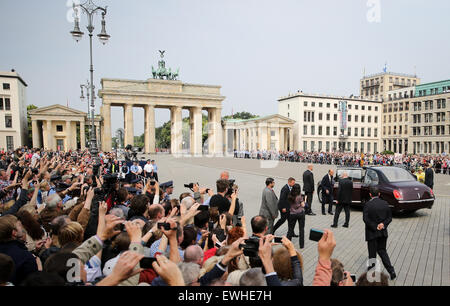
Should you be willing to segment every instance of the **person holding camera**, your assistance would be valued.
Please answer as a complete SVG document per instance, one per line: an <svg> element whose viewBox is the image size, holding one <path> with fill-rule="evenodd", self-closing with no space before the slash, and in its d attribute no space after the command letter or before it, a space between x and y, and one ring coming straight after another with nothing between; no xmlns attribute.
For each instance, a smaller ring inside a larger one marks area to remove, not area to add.
<svg viewBox="0 0 450 306"><path fill-rule="evenodd" d="M217 194L212 196L209 202L209 206L218 208L220 214L228 212L232 215L234 215L236 204L236 194L233 192L231 195L231 202L226 198L226 194L229 192L230 182L224 179L219 179L221 180L216 181Z"/></svg>
<svg viewBox="0 0 450 306"><path fill-rule="evenodd" d="M265 182L266 186L262 194L262 200L259 215L267 217L268 223L268 233L272 234L273 232L274 221L278 216L278 199L273 189L275 185L275 182L273 178L267 178Z"/></svg>

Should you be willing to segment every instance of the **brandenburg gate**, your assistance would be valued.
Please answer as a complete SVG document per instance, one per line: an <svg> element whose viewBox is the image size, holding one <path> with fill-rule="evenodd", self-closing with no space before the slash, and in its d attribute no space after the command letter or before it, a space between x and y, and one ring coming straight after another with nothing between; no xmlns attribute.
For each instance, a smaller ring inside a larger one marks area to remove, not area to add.
<svg viewBox="0 0 450 306"><path fill-rule="evenodd" d="M188 109L190 114L190 154L197 156L203 155L202 134L202 110L206 110L208 114L208 154L222 155L224 151L221 118L222 103L225 98L220 93L221 86L189 84L177 80L178 72L172 74L171 69L165 69L164 51L160 51L161 59L157 70L152 69L153 78L141 81L118 79L109 79L105 78L101 80L102 89L98 92L102 100L101 115L103 119L102 138L102 150L109 153L112 149L111 126L111 107L123 107L124 113L124 129L125 133L124 146L134 143L134 131L133 108L140 108L144 110L145 142L144 149L146 153L155 153L155 108L163 108L170 109L171 115L171 154L177 155L182 153L182 109Z"/></svg>

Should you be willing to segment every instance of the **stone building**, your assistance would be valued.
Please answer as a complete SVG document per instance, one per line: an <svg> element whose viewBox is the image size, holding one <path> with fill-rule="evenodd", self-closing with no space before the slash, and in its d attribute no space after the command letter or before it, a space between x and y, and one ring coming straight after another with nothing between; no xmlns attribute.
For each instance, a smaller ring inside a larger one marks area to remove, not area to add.
<svg viewBox="0 0 450 306"><path fill-rule="evenodd" d="M0 71L0 149L11 150L28 144L29 141L27 115L27 83L22 79L18 73L13 70L9 72Z"/></svg>
<svg viewBox="0 0 450 306"><path fill-rule="evenodd" d="M295 121L286 117L277 114L268 116L245 120L233 119L225 120L223 123L224 132L225 153L229 154L235 150L246 150L250 151L255 150L266 150L287 151L293 149L293 134Z"/></svg>
<svg viewBox="0 0 450 306"><path fill-rule="evenodd" d="M31 116L33 141L33 147L37 148L41 148L66 151L80 149L84 149L89 146L86 142L87 137L86 133L90 128L90 122L88 119L87 113L60 105L54 105L40 108L28 112ZM101 119L97 116L94 121L97 135L98 146L100 147L101 143Z"/></svg>
<svg viewBox="0 0 450 306"><path fill-rule="evenodd" d="M381 151L381 101L368 100L353 96L348 98L328 95L308 94L299 91L295 94L280 98L278 101L279 114L295 121L293 132L293 149L305 152L317 151L328 152L339 151L373 153Z"/></svg>

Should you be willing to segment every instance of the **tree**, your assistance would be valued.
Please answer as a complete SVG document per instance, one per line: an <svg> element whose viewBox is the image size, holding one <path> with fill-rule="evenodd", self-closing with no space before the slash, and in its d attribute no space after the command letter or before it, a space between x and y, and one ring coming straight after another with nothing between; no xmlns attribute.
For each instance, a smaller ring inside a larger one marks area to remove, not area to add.
<svg viewBox="0 0 450 306"><path fill-rule="evenodd" d="M234 116L228 115L223 117L224 120L231 119L240 119L244 120L253 119L259 117L256 115L254 115L248 112L237 112L237 113L233 115Z"/></svg>
<svg viewBox="0 0 450 306"><path fill-rule="evenodd" d="M31 115L28 113L31 111L38 108L38 107L32 104L31 105L27 105L27 112L28 130L28 141L29 147L31 147L33 146L32 139L32 128ZM36 133L39 131L35 131Z"/></svg>

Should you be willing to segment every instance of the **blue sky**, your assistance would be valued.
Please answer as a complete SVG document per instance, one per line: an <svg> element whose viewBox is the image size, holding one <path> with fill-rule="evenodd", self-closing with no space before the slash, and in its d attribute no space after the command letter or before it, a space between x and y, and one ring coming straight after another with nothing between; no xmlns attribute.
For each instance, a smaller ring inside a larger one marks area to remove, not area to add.
<svg viewBox="0 0 450 306"><path fill-rule="evenodd" d="M108 5L107 30L111 37L110 43L104 47L96 40L94 44L95 86L100 88L100 78L119 78L143 80L151 77L151 65L157 65L159 54L157 50L166 50L166 62L169 67L180 68L180 80L190 83L221 85L225 97L223 115L239 111L247 111L260 115L277 113L277 98L300 89L305 92L343 95L358 94L359 82L365 68L367 74L381 72L386 60L389 71L411 73L416 69L423 83L450 78L450 18L450 0L380 0L380 22L369 22L367 16L369 9L366 0L179 0L96 0L97 5ZM89 78L89 48L87 34L77 45L69 33L74 25L66 20L69 9L66 0L33 1L25 0L0 0L0 27L1 31L0 70L15 69L28 84L28 103L43 106L59 103L65 105L68 99L70 107L86 111L88 106L79 100L80 92L79 85ZM135 135L140 135L144 128L142 109L135 109ZM122 109L113 109L113 131L123 126ZM169 120L169 110L156 110L157 125ZM100 15L95 18L95 35L100 32ZM83 15L81 25L86 34L86 19ZM101 99L96 99L98 113Z"/></svg>

